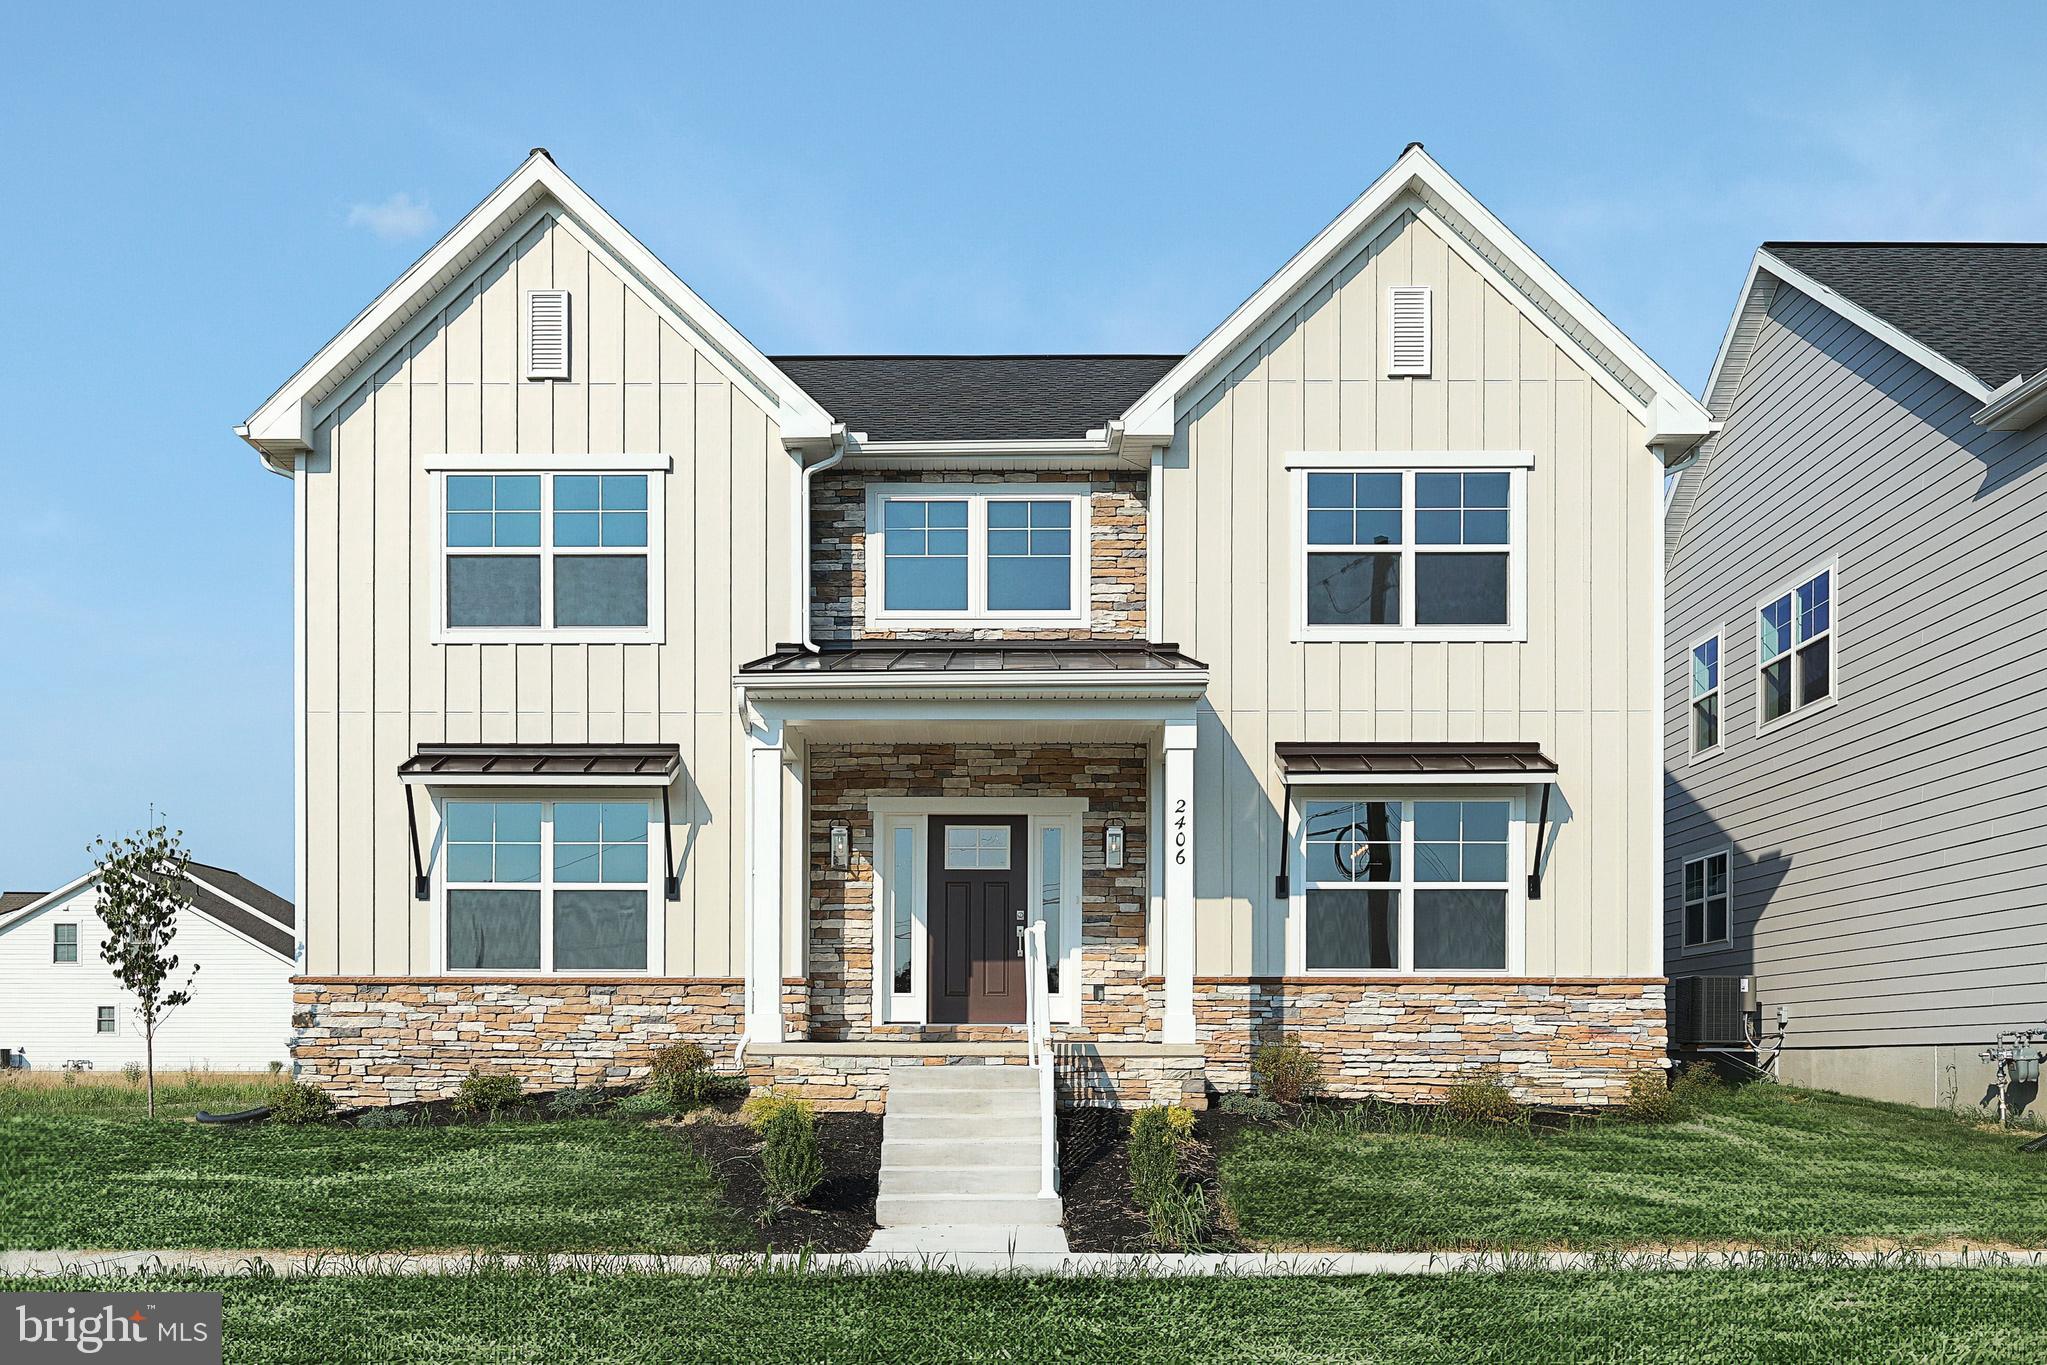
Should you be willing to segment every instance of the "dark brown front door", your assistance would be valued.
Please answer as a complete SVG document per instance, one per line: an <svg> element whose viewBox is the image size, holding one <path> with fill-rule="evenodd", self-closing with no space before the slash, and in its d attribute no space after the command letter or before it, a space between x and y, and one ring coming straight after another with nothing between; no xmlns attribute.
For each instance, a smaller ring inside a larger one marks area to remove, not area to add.
<svg viewBox="0 0 2047 1365"><path fill-rule="evenodd" d="M933 817L930 822L930 1019L935 1023L1017 1023L1025 1021L1025 974L1018 931L1024 925L1027 905L1026 822L1022 817Z"/></svg>

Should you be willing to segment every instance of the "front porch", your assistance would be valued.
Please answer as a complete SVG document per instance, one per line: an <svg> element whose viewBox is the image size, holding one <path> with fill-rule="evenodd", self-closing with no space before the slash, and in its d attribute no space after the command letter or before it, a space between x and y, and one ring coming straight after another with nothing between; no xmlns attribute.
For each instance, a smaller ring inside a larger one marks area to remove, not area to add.
<svg viewBox="0 0 2047 1365"><path fill-rule="evenodd" d="M889 1067L914 1058L933 1065L1022 1064L1026 1059L1022 930L1044 924L1050 1031L1062 1097L1070 1102L1143 1103L1202 1094L1202 1051L1195 1038L1192 867L1194 705L1206 672L1168 646L1123 641L1048 645L836 645L815 656L790 649L745 668L739 677L749 734L747 1069L837 1106L879 1108ZM1181 859L1153 857L1177 838Z"/></svg>

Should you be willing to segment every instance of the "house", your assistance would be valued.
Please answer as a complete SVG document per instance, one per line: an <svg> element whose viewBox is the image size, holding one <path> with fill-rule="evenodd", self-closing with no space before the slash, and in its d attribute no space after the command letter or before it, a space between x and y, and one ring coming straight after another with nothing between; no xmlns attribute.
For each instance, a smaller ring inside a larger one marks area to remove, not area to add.
<svg viewBox="0 0 2047 1365"><path fill-rule="evenodd" d="M181 961L174 980L181 986L191 966L198 965L190 1002L175 1009L159 1030L154 1052L158 1070L258 1071L289 1060L291 991L295 946L293 905L235 872L193 862L184 881L190 906L180 913L171 950ZM0 1048L8 1051L10 1064L48 1070L69 1066L105 1071L145 1061L145 1038L135 1014L135 997L121 985L99 953L108 933L97 912L97 878L89 872L55 891L0 893Z"/></svg>
<svg viewBox="0 0 2047 1365"><path fill-rule="evenodd" d="M1755 1048L1789 1081L1930 1106L1982 1100L1991 1075L1977 1055L2005 1030L2047 1026L2047 833L2038 814L2047 791L2037 690L2047 656L2032 577L2047 489L2047 244L1768 242L1757 253L1709 380L1708 403L1724 427L1677 476L1666 521L1667 955L1681 995L1677 1039L1688 1046Z"/></svg>
<svg viewBox="0 0 2047 1365"><path fill-rule="evenodd" d="M538 150L237 429L294 491L299 883L306 957L294 1007L297 1074L353 1103L443 1094L479 1065L550 1088L640 1075L653 1048L678 1039L833 1106L880 1108L897 1063L1028 1062L1037 991L1064 1095L1127 1104L1246 1088L1254 1049L1284 1037L1316 1052L1333 1093L1428 1099L1469 1068L1497 1065L1524 1099L1601 1105L1666 1056L1660 915L1659 501L1663 470L1710 429L1706 411L1416 145L1189 353L1165 355L764 356Z"/></svg>

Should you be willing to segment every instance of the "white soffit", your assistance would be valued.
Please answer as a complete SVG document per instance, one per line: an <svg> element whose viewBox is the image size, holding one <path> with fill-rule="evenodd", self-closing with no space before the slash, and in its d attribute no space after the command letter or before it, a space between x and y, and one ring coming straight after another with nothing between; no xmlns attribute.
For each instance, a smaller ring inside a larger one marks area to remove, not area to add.
<svg viewBox="0 0 2047 1365"><path fill-rule="evenodd" d="M235 430L273 465L287 467L291 455L310 449L315 415L339 390L408 332L434 302L508 236L551 208L629 282L669 316L688 339L717 356L776 420L785 443L829 441L832 421L820 406L694 292L554 163L545 151L537 148L513 173L453 227Z"/></svg>
<svg viewBox="0 0 2047 1365"><path fill-rule="evenodd" d="M1416 144L1412 144L1390 168L1130 408L1124 418L1129 433L1161 444L1171 440L1179 398L1198 394L1289 315L1294 300L1309 293L1404 211L1426 212L1446 230L1446 240L1470 262L1485 265L1528 305L1530 316L1554 341L1586 358L1590 373L1643 421L1650 445L1688 448L1715 429L1707 410Z"/></svg>

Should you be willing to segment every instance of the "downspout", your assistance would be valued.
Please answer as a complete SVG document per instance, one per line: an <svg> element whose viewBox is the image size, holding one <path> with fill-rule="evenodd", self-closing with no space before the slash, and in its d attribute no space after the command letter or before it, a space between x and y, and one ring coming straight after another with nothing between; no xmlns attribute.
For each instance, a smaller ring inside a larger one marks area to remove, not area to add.
<svg viewBox="0 0 2047 1365"><path fill-rule="evenodd" d="M799 515L798 560L800 618L796 638L805 652L815 654L819 652L813 638L812 613L812 574L811 543L813 482L816 475L834 468L844 460L846 435L844 423L833 425L831 453L824 459L803 469L800 484L801 507Z"/></svg>

